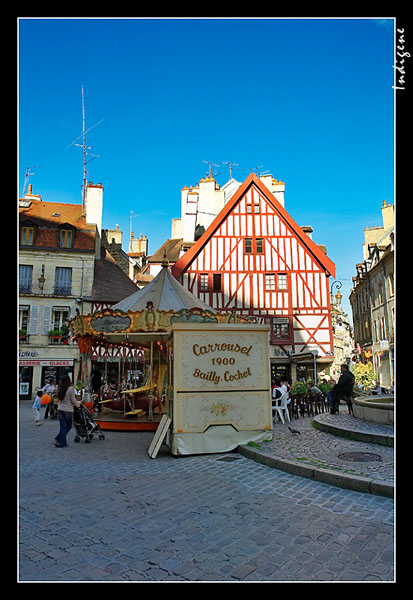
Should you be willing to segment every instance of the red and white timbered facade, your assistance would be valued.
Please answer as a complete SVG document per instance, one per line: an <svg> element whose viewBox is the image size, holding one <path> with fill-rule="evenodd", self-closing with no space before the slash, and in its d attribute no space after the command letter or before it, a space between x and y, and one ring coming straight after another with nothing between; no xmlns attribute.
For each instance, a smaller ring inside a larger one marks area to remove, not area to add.
<svg viewBox="0 0 413 600"><path fill-rule="evenodd" d="M333 356L333 339L330 313L329 276L335 276L335 265L291 217L270 191L256 175L251 174L240 187L203 235L177 262L172 269L174 276L196 296L217 310L226 311L235 309L238 314L256 316L260 322L268 322L271 326L271 343L274 348L273 355L293 356L317 350L319 358Z"/></svg>

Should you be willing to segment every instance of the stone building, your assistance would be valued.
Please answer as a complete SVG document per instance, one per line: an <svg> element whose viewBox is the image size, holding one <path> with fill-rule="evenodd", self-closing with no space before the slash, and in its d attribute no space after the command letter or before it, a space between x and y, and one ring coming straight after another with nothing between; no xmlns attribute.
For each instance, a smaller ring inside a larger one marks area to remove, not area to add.
<svg viewBox="0 0 413 600"><path fill-rule="evenodd" d="M71 342L68 321L76 315L77 308L84 315L99 307L111 305L136 290L136 286L121 270L107 251L101 247L101 226L103 195L103 185L90 183L87 187L85 205L44 201L40 195L32 194L32 185L19 203L19 398L31 400L37 387L42 387L51 376L59 380L64 373L69 373L75 382L79 373L79 350L77 344Z"/></svg>
<svg viewBox="0 0 413 600"><path fill-rule="evenodd" d="M383 226L366 227L364 234L365 240L363 246L363 261L356 265L357 274L353 279L353 286L350 296L350 302L352 307L356 353L356 359L364 363L372 361L377 378L377 383L387 388L394 384L394 366L395 312L394 299L395 293L394 270L394 206L384 201L381 209Z"/></svg>

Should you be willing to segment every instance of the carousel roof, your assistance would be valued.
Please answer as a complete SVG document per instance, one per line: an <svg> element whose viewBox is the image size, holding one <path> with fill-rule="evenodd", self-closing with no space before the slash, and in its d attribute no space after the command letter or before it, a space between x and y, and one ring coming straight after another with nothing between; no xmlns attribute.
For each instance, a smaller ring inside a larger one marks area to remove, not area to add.
<svg viewBox="0 0 413 600"><path fill-rule="evenodd" d="M196 297L178 282L165 265L162 269L152 281L143 288L130 295L111 307L114 310L119 309L123 311L139 311L145 309L148 302L152 302L155 309L167 311L171 310L178 311L184 308L188 309L195 308L199 308L215 312L214 309Z"/></svg>

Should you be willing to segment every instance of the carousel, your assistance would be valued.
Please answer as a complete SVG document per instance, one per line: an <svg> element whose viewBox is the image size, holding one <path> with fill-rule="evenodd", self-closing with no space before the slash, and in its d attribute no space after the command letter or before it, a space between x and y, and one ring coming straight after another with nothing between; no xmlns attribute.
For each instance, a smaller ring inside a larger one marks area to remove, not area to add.
<svg viewBox="0 0 413 600"><path fill-rule="evenodd" d="M232 310L227 313L218 313L184 288L165 266L149 284L110 308L85 315L77 314L70 324L80 351L84 395L91 399L94 421L103 429L115 431L156 431L166 417L171 424L170 443L173 454L186 454L227 450L252 440L271 439L272 427L268 342L269 326L258 325L249 317L241 317ZM98 357L103 374L103 380L99 390L92 394L91 383L92 357Z"/></svg>

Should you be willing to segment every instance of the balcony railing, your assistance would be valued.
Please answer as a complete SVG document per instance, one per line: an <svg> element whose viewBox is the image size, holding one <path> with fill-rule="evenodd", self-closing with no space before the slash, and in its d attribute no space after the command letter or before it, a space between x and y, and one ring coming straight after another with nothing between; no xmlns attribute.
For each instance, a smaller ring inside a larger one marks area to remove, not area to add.
<svg viewBox="0 0 413 600"><path fill-rule="evenodd" d="M55 285L54 290L54 294L57 295L64 296L71 295L71 285Z"/></svg>

